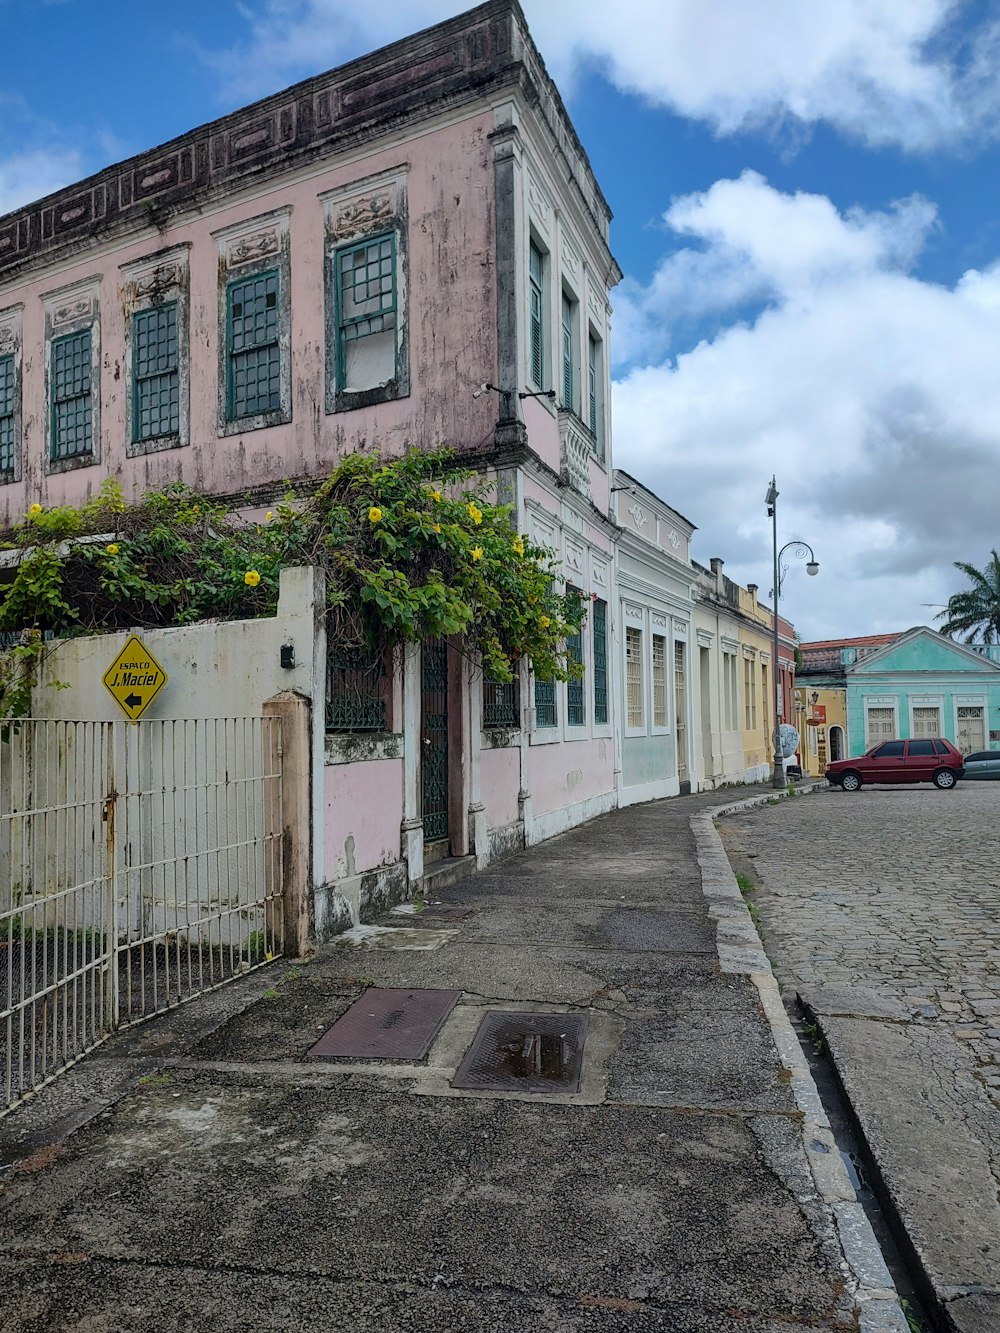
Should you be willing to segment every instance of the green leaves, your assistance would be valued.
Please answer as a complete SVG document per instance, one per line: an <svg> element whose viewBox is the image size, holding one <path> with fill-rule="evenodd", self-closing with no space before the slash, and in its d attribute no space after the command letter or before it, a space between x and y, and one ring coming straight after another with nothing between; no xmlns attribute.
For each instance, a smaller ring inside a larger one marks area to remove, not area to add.
<svg viewBox="0 0 1000 1333"><path fill-rule="evenodd" d="M586 606L576 593L557 591L558 568L550 551L513 531L511 506L494 503L492 483L458 465L451 452L411 450L391 461L366 453L349 455L310 497L288 494L268 512L238 513L178 482L128 505L112 481L81 508L35 509L0 540L24 552L13 580L0 599L0 628L48 631L60 636L128 628L186 624L206 618L248 618L275 614L281 568L311 563L326 570L329 631L344 646L386 647L440 635L462 635L495 680L510 680L517 661L527 655L546 679L567 679L580 669L566 658L564 640L581 626Z"/></svg>

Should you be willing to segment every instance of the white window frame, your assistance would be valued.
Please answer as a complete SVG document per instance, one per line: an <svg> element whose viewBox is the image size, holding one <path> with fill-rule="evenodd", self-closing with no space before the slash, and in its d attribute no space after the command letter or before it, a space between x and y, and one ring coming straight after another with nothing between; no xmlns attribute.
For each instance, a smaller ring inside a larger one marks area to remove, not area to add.
<svg viewBox="0 0 1000 1333"><path fill-rule="evenodd" d="M899 739L899 699L894 696L864 696L863 701L864 731L865 738L863 748L866 753L873 745L887 739ZM869 714L872 709L891 709L893 714L893 736L872 738L869 720Z"/></svg>
<svg viewBox="0 0 1000 1333"><path fill-rule="evenodd" d="M647 651L644 641L645 618L625 617L622 640L622 667L624 718L624 735L629 736L644 736L648 734L649 703L646 696L648 688L645 655ZM632 721L629 688L630 681L629 664L634 663L638 670L638 695L641 711L641 719L638 724ZM638 636L634 651L630 653L630 643L636 642L631 636Z"/></svg>
<svg viewBox="0 0 1000 1333"><path fill-rule="evenodd" d="M908 714L909 737L918 739L924 737L917 737L915 729L915 714L917 709L936 709L938 717L938 727L933 736L944 736L944 695L910 695L907 700Z"/></svg>
<svg viewBox="0 0 1000 1333"><path fill-rule="evenodd" d="M651 626L649 638L649 693L650 699L649 722L649 733L655 735L665 735L671 733L671 692L673 680L672 649L669 624L659 624L654 622ZM663 688L664 722L656 722L656 701L655 646L657 639L663 643Z"/></svg>

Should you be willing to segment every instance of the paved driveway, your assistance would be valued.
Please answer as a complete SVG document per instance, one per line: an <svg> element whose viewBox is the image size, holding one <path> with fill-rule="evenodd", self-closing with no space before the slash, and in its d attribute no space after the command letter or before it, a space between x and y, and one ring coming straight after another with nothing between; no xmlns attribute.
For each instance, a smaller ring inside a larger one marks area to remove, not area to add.
<svg viewBox="0 0 1000 1333"><path fill-rule="evenodd" d="M958 1329L1000 1329L1000 815L1000 784L961 783L953 792L926 787L866 788L856 794L823 791L724 820L721 831L735 869L753 878L764 942L786 996L798 993L815 1014L891 1203L909 1234L913 1261Z"/></svg>

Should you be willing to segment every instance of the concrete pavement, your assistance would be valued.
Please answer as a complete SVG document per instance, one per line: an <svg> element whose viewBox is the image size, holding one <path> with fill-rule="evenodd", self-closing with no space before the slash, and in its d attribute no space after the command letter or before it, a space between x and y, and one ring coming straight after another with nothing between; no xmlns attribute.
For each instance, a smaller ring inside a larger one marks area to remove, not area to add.
<svg viewBox="0 0 1000 1333"><path fill-rule="evenodd" d="M843 1087L867 1151L867 1168L916 1278L922 1276L922 1298L942 1328L967 1333L996 1333L1000 1326L1000 865L996 834L1000 824L1000 783L961 783L947 794L930 787L867 788L853 794L831 791L724 820L721 831L735 867L753 878L765 943L786 994L799 993Z"/></svg>
<svg viewBox="0 0 1000 1333"><path fill-rule="evenodd" d="M419 915L397 914L298 965L279 963L113 1040L0 1124L0 1148L9 1164L1 1180L0 1298L4 1327L28 1332L158 1329L503 1330L669 1330L673 1333L906 1333L891 1283L849 1181L708 812L740 792L640 806L605 817L459 883ZM456 1089L454 1076L485 1012L585 1016L587 1033L579 1091L496 1093ZM461 997L423 1060L319 1062L306 1054L318 1037L371 987L458 989Z"/></svg>

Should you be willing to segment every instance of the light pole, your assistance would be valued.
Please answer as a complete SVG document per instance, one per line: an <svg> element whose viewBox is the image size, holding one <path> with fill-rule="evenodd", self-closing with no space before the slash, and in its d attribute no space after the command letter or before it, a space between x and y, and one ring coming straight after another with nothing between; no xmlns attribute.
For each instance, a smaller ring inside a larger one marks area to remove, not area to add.
<svg viewBox="0 0 1000 1333"><path fill-rule="evenodd" d="M801 559L809 558L806 568L808 574L813 577L818 573L819 565L810 544L796 539L785 544L779 552L777 541L777 508L776 503L779 493L776 486L776 480L773 475L765 499L768 515L772 520L773 550L773 701L774 717L772 787L781 790L786 784L781 752L779 703L780 699L779 632L778 624L781 583L780 557L788 550Z"/></svg>

